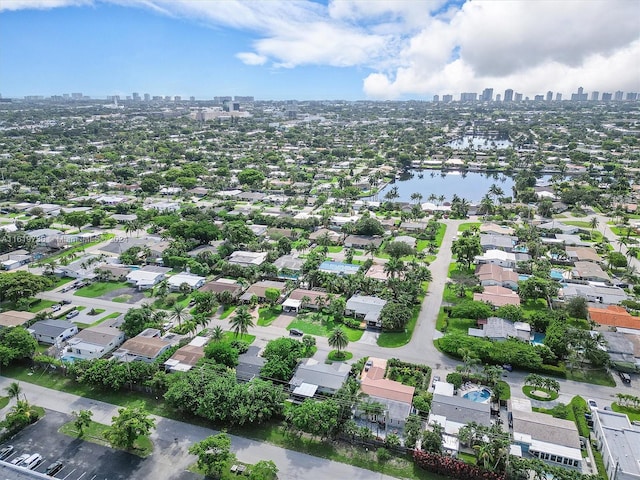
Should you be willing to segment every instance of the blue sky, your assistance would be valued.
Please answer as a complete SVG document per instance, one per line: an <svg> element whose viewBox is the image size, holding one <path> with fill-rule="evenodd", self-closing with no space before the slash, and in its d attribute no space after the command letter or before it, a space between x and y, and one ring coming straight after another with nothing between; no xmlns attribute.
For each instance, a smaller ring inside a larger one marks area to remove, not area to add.
<svg viewBox="0 0 640 480"><path fill-rule="evenodd" d="M0 92L3 96L46 95L79 92L96 97L118 94L193 95L202 100L217 95L253 95L259 99L431 99L432 95L493 88L497 94L508 87L532 96L551 90L568 94L582 85L586 91L640 91L640 31L637 27L636 3L623 0L594 0L582 3L541 1L470 2L439 0L333 0L326 2L299 0L253 2L226 0L4 0L0 1Z"/></svg>

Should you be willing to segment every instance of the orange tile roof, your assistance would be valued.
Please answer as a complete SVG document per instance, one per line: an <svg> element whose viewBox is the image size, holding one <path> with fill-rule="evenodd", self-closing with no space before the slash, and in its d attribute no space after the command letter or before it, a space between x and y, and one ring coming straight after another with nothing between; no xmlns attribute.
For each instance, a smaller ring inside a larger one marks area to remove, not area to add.
<svg viewBox="0 0 640 480"><path fill-rule="evenodd" d="M623 307L611 305L605 309L592 307L588 309L591 320L601 325L605 325L633 329L640 329L640 317L635 317L629 314Z"/></svg>
<svg viewBox="0 0 640 480"><path fill-rule="evenodd" d="M383 359L369 357L373 364L368 371L362 371L361 378L361 389L365 394L385 399L393 400L411 404L415 391L414 387L403 385L402 383L384 378L384 374L386 370L386 365L387 361Z"/></svg>

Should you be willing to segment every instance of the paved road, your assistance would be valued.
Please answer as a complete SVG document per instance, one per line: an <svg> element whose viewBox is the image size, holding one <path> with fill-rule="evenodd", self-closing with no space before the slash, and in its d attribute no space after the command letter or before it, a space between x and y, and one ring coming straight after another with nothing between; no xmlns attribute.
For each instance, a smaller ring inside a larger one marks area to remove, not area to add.
<svg viewBox="0 0 640 480"><path fill-rule="evenodd" d="M264 443L240 437L232 436L232 449L240 461L250 463L265 459L274 461L279 469L278 478L288 480L328 478L358 480L392 480L392 477L367 470L285 449ZM188 449L192 444L218 432L214 430L156 416L156 429L151 436L154 445L153 462L145 463L144 470L138 478L152 478L156 480L171 480L176 472L182 472L196 461L196 457L189 454ZM85 398L23 382L20 386L30 403L55 411L67 414L84 409L90 409L93 413L93 421L105 424L110 424L119 407L103 402ZM0 376L0 390L4 390L13 380ZM4 416L4 411L0 411L0 415Z"/></svg>

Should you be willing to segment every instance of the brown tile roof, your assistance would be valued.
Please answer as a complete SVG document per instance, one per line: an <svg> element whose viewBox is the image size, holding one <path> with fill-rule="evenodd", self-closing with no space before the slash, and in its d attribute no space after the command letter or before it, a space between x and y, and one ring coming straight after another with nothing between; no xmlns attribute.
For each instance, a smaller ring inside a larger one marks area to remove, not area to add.
<svg viewBox="0 0 640 480"><path fill-rule="evenodd" d="M180 363L195 366L200 359L204 357L204 350L202 346L185 345L177 350L171 357L171 359L179 361Z"/></svg>
<svg viewBox="0 0 640 480"><path fill-rule="evenodd" d="M520 299L517 293L507 288L499 286L486 286L483 293L475 293L473 297L474 301L483 301L488 302L497 307L505 305L520 305Z"/></svg>
<svg viewBox="0 0 640 480"><path fill-rule="evenodd" d="M306 296L310 299L311 303L315 303L316 298L323 297L327 300L329 295L327 292L323 292L319 291L303 289L298 288L298 289L293 290L290 294L288 298L294 300L302 300L302 298Z"/></svg>
<svg viewBox="0 0 640 480"><path fill-rule="evenodd" d="M588 309L589 315L592 321L601 325L620 327L640 330L640 317L635 317L629 314L623 307L611 305L606 308L598 308L592 307Z"/></svg>
<svg viewBox="0 0 640 480"><path fill-rule="evenodd" d="M35 318L35 314L29 312L21 311L10 311L12 310L0 313L0 327L11 327L20 326L24 324L31 319Z"/></svg>
<svg viewBox="0 0 640 480"><path fill-rule="evenodd" d="M226 291L230 292L232 295L236 296L240 294L242 290L242 286L237 283L230 283L218 281L211 281L206 283L201 287L200 286L199 291L204 292L209 292L218 293Z"/></svg>
<svg viewBox="0 0 640 480"><path fill-rule="evenodd" d="M362 371L361 376L361 389L365 394L384 399L392 400L406 403L411 405L415 389L414 387L407 386L395 381L384 378L384 374L386 370L386 365L387 361L383 359L369 357L373 364L368 371Z"/></svg>

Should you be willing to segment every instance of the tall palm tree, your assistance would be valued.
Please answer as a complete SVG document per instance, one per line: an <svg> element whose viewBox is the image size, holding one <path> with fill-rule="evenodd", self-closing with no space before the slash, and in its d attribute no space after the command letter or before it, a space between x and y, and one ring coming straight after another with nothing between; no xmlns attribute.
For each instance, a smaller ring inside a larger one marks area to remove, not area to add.
<svg viewBox="0 0 640 480"><path fill-rule="evenodd" d="M246 306L241 306L236 309L234 316L230 320L230 322L236 337L247 334L249 327L254 327L253 317Z"/></svg>
<svg viewBox="0 0 640 480"><path fill-rule="evenodd" d="M383 268L383 271L392 278L394 278L400 273L404 271L405 267L404 262L398 258L393 257L389 259L385 264Z"/></svg>
<svg viewBox="0 0 640 480"><path fill-rule="evenodd" d="M171 312L171 319L176 321L180 326L187 317L188 313L186 308L183 306L178 305L180 304L175 304Z"/></svg>
<svg viewBox="0 0 640 480"><path fill-rule="evenodd" d="M342 327L338 326L332 331L328 339L328 345L338 350L339 357L342 355L342 350L348 346L349 340L345 332Z"/></svg>
<svg viewBox="0 0 640 480"><path fill-rule="evenodd" d="M211 331L211 335L210 336L212 341L217 342L221 342L224 338L224 330L218 325Z"/></svg>

